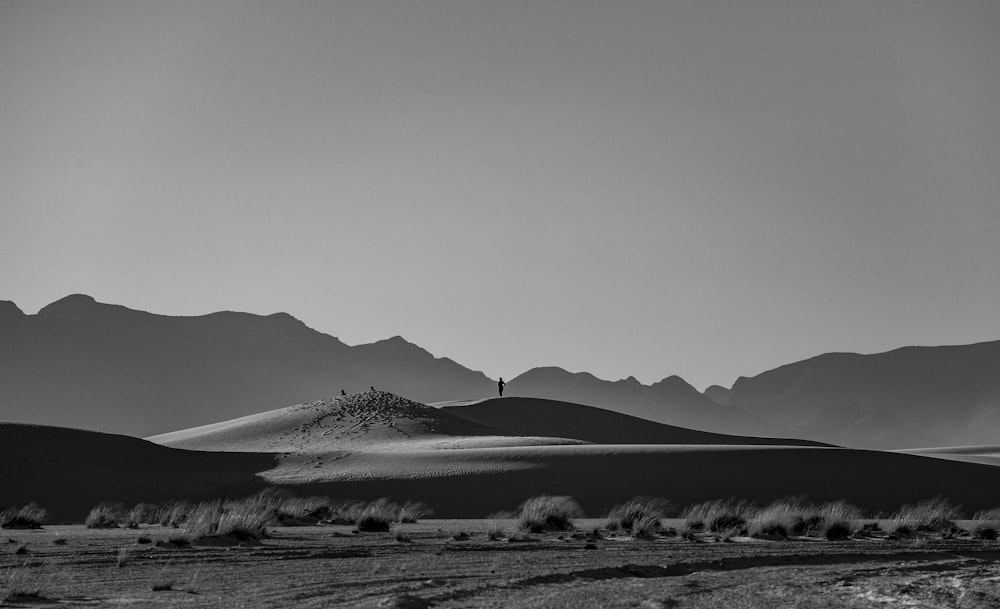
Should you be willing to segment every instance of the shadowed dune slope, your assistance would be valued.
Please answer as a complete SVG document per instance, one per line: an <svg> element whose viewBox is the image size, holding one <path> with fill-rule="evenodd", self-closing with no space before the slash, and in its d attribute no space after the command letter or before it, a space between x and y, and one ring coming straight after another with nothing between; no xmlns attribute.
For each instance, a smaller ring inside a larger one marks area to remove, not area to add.
<svg viewBox="0 0 1000 609"><path fill-rule="evenodd" d="M12 424L0 425L0 505L22 505L34 500L49 509L55 521L81 521L90 507L101 502L154 502L246 496L268 486L286 489L297 495L325 495L340 499L373 499L386 496L399 500L426 501L440 517L483 517L496 511L512 509L527 497L540 494L573 495L592 516L636 495L663 497L677 505L732 496L763 502L789 495L806 495L817 501L845 499L872 510L893 510L900 505L936 495L944 496L971 512L999 505L995 489L1000 487L1000 467L899 453L818 447L695 445L522 445L477 447L449 450L396 441L398 450L359 448L319 453L270 454L209 452L174 449L133 438L68 429Z"/></svg>
<svg viewBox="0 0 1000 609"><path fill-rule="evenodd" d="M516 435L531 436L550 436L571 438L599 444L691 444L736 445L830 446L807 440L768 438L719 434L663 424L595 407L554 400L519 397L509 397L467 402L441 403L443 412Z"/></svg>
<svg viewBox="0 0 1000 609"><path fill-rule="evenodd" d="M933 457L958 461L962 461L996 466L1000 466L1000 446L990 445L938 447L914 449L902 449L895 452Z"/></svg>
<svg viewBox="0 0 1000 609"><path fill-rule="evenodd" d="M515 435L387 392L371 391L292 406L242 418L150 437L150 441L177 448L223 451L313 453L348 449L395 450L402 444L411 449L422 447L458 448L468 446L510 445L519 443ZM566 443L560 439L552 439L552 443Z"/></svg>
<svg viewBox="0 0 1000 609"><path fill-rule="evenodd" d="M122 502L128 504L174 500L199 500L225 495L236 496L254 492L264 487L265 481L255 474L275 467L274 455L211 453L177 450L132 437L65 428L0 422L0 506L22 505L33 500L48 509L52 521L81 521L91 507L101 502Z"/></svg>
<svg viewBox="0 0 1000 609"><path fill-rule="evenodd" d="M440 452L465 460L492 458L498 466L491 470L463 472L455 467L447 476L356 478L329 481L317 475L311 480L302 478L284 483L297 492L366 499L383 496L424 501L433 507L438 517L482 517L499 510L512 510L527 497L541 494L574 496L589 515L599 516L612 506L638 495L663 497L678 507L710 499L738 497L761 503L788 496L804 495L815 501L846 500L872 511L896 511L901 505L940 495L962 506L969 514L1000 505L995 489L1000 485L1000 467L888 452L833 448L700 446L582 445ZM397 468L417 467L427 453L411 455L398 453L385 455L397 460ZM267 475L282 473L278 468Z"/></svg>

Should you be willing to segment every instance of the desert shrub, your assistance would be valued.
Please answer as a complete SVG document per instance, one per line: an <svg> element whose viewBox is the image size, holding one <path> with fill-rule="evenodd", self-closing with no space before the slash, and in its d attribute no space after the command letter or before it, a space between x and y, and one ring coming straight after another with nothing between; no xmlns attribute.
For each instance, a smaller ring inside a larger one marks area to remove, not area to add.
<svg viewBox="0 0 1000 609"><path fill-rule="evenodd" d="M983 510L975 513L972 519L979 521L993 521L1000 522L1000 508L995 508L988 510Z"/></svg>
<svg viewBox="0 0 1000 609"><path fill-rule="evenodd" d="M710 531L718 533L727 532L733 529L745 530L748 517L754 512L753 505L745 500L728 499L708 501L690 506L682 512L682 516L686 521L689 529L696 530L701 525Z"/></svg>
<svg viewBox="0 0 1000 609"><path fill-rule="evenodd" d="M257 496L243 500L222 502L218 501L211 501L198 504L191 513L184 525L185 530L195 538L203 537L224 536L233 537L239 540L259 539L266 536L266 526L273 519L274 509L265 501L259 501Z"/></svg>
<svg viewBox="0 0 1000 609"><path fill-rule="evenodd" d="M998 525L993 521L983 521L974 523L970 532L974 538L990 541L995 541L998 537Z"/></svg>
<svg viewBox="0 0 1000 609"><path fill-rule="evenodd" d="M11 508L0 511L0 528L13 529L11 528L28 529L35 529L40 528L47 518L47 510L33 502L20 508L16 507Z"/></svg>
<svg viewBox="0 0 1000 609"><path fill-rule="evenodd" d="M141 524L149 524L157 522L157 515L158 505L147 503L139 503L132 508L125 517L123 524L128 528L137 528Z"/></svg>
<svg viewBox="0 0 1000 609"><path fill-rule="evenodd" d="M667 504L666 500L641 497L637 497L625 503L614 506L608 513L606 526L610 529L624 531L635 537L646 537L655 535L662 530L661 520L664 516Z"/></svg>
<svg viewBox="0 0 1000 609"><path fill-rule="evenodd" d="M973 538L991 541L996 540L1000 535L1000 509L992 509L978 512L973 516L973 522L970 531Z"/></svg>
<svg viewBox="0 0 1000 609"><path fill-rule="evenodd" d="M791 498L776 501L761 509L754 511L748 519L747 526L749 535L765 535L782 537L801 534L806 527L805 523L808 509L799 499Z"/></svg>
<svg viewBox="0 0 1000 609"><path fill-rule="evenodd" d="M355 524L360 518L368 504L369 503L357 501L345 501L331 505L330 514L321 521L325 524L336 524L340 525L351 524Z"/></svg>
<svg viewBox="0 0 1000 609"><path fill-rule="evenodd" d="M940 497L925 499L915 504L903 506L896 514L894 518L895 521L913 526L918 531L950 531L955 528L955 520L961 518L961 511L959 507L952 504L945 499Z"/></svg>
<svg viewBox="0 0 1000 609"><path fill-rule="evenodd" d="M380 498L364 506L356 520L355 525L359 531L368 532L384 532L390 530L390 525L397 520L400 511L400 507L386 498Z"/></svg>
<svg viewBox="0 0 1000 609"><path fill-rule="evenodd" d="M420 519L424 518L432 514L434 511L425 504L421 502L415 502L407 501L400 509L398 516L398 521L402 523L415 523Z"/></svg>
<svg viewBox="0 0 1000 609"><path fill-rule="evenodd" d="M852 522L861 518L863 512L857 507L842 501L833 502L817 505L807 503L801 498L793 497L776 501L752 513L748 520L748 532L752 535L770 535L779 536L802 535L816 535L827 536L828 532L838 536L844 527L853 530Z"/></svg>
<svg viewBox="0 0 1000 609"><path fill-rule="evenodd" d="M101 503L92 508L85 519L85 526L88 528L116 528L126 521L127 513L123 504L119 503Z"/></svg>
<svg viewBox="0 0 1000 609"><path fill-rule="evenodd" d="M849 538L855 531L851 521L839 519L824 520L822 527L822 536L828 540L844 540Z"/></svg>
<svg viewBox="0 0 1000 609"><path fill-rule="evenodd" d="M163 526L178 528L185 523L194 509L193 505L183 501L171 501L158 506L153 520Z"/></svg>
<svg viewBox="0 0 1000 609"><path fill-rule="evenodd" d="M333 502L327 497L312 497L302 498L290 497L281 501L274 509L276 520L284 525L314 524L330 519L334 511Z"/></svg>
<svg viewBox="0 0 1000 609"><path fill-rule="evenodd" d="M486 533L488 541L501 541L507 538L506 532L501 524L495 520L493 520L488 523Z"/></svg>
<svg viewBox="0 0 1000 609"><path fill-rule="evenodd" d="M543 495L530 498L521 504L517 510L521 528L530 532L539 533L545 531L564 531L573 529L573 519L582 516L582 511L578 504L570 496L551 496Z"/></svg>

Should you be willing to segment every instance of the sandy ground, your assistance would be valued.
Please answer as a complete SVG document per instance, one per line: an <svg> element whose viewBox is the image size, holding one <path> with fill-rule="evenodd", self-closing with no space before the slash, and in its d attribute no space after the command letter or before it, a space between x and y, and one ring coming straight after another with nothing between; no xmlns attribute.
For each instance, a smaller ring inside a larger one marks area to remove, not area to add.
<svg viewBox="0 0 1000 609"><path fill-rule="evenodd" d="M256 547L167 549L135 543L141 534L161 540L173 532L157 527L140 530L89 530L79 526L53 526L37 531L1 531L0 540L0 606L9 607L317 607L561 607L735 607L906 607L949 608L996 607L1000 602L1000 543L930 540L900 541L699 543L673 540L575 539L565 534L534 535L532 542L488 542L485 533L490 526L513 527L510 521L431 520L399 528L411 541L399 542L394 533L352 534L350 527L274 528L272 536ZM455 541L453 533L468 532L470 540ZM587 530L600 521L580 521L578 527Z"/></svg>

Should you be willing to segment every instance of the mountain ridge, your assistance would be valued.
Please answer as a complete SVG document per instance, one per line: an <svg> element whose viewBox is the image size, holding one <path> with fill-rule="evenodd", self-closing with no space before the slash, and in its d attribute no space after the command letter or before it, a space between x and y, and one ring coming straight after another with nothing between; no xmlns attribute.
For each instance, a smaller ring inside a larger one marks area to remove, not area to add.
<svg viewBox="0 0 1000 609"><path fill-rule="evenodd" d="M144 436L236 418L345 392L354 393L376 387L425 403L495 396L496 381L447 357L439 357L400 336L352 346L284 312L263 315L229 310L194 316L168 316L100 302L85 294L70 294L28 315L12 301L0 301L0 419L16 422L57 425ZM1000 341L984 341L967 345L907 346L876 354L837 352L822 354L739 379L729 388L714 384L701 393L676 374L647 385L630 376L615 382L553 366L532 368L508 380L507 395L560 400L597 407L669 425L732 435L792 437L863 448L894 448L997 443L1000 428Z"/></svg>

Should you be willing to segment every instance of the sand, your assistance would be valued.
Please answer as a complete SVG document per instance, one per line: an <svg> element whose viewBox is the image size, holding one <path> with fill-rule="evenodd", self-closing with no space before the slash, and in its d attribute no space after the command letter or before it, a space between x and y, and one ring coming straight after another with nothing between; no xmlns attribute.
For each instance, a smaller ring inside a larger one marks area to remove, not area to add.
<svg viewBox="0 0 1000 609"><path fill-rule="evenodd" d="M792 495L805 495L815 501L847 500L869 510L893 511L903 504L941 495L971 511L1000 506L993 489L1000 487L1000 469L986 464L932 456L828 447L763 444L596 443L571 437L580 428L600 429L604 410L562 404L552 411L567 419L551 418L544 427L530 425L521 429L562 436L526 436L450 414L452 409L437 409L379 391L303 404L222 423L156 436L151 441L76 430L7 424L0 427L0 456L5 464L0 485L0 505L20 505L34 500L50 510L54 521L81 522L89 507L104 501L131 503L246 495L274 485L300 495L324 495L339 499L374 499L384 496L400 501L413 500L428 503L439 517L478 517L515 508L527 497L543 494L573 495L588 514L599 515L615 504L639 495L665 498L679 506L709 499L735 497L761 502ZM683 438L701 433L657 427L648 435L674 433ZM495 400L479 406L503 411L507 400ZM514 421L501 425L514 430Z"/></svg>
<svg viewBox="0 0 1000 609"><path fill-rule="evenodd" d="M397 542L393 533L352 534L349 527L278 528L257 547L165 549L135 543L141 534L155 541L173 533L155 526L140 530L90 530L76 526L4 533L16 542L0 545L0 604L6 607L109 606L237 608L241 607L474 608L650 608L869 608L895 606L975 609L1000 605L1000 545L994 542L897 541L696 543L665 540L604 539L588 541L557 534L534 535L529 543L487 542L485 529L508 522L433 520L399 527L410 542ZM469 541L454 541L457 531L471 535ZM37 592L37 596L12 596L14 592ZM583 529L600 523L580 522Z"/></svg>

